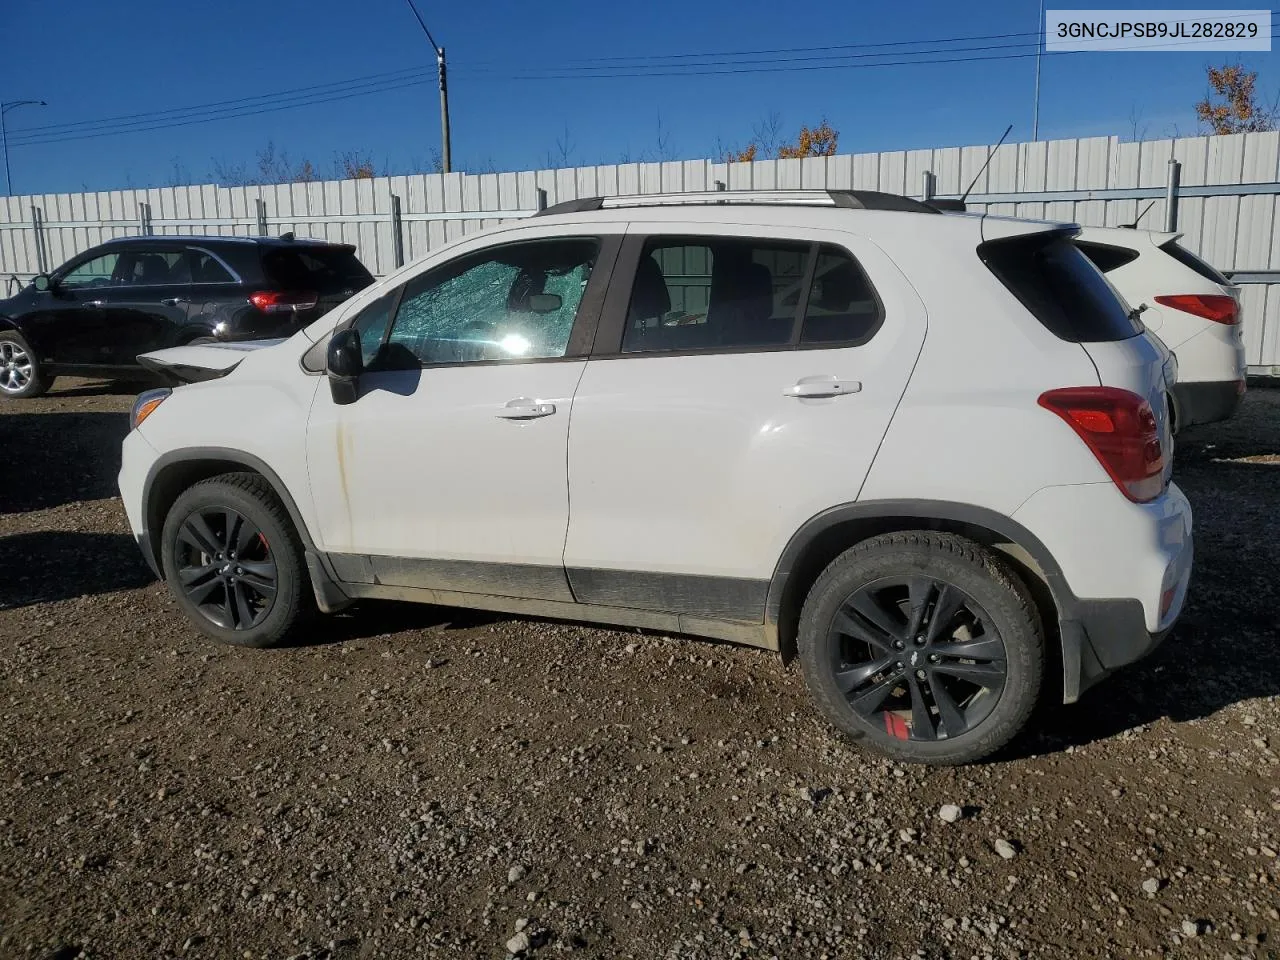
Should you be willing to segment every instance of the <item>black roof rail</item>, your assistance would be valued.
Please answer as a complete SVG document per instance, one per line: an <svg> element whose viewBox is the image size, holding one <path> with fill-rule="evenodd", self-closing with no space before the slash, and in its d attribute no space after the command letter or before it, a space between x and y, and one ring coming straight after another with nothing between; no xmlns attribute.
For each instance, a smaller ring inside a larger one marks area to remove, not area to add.
<svg viewBox="0 0 1280 960"><path fill-rule="evenodd" d="M565 214L596 211L602 209L604 197L590 197L570 200L557 203L537 212L534 216Z"/></svg>
<svg viewBox="0 0 1280 960"><path fill-rule="evenodd" d="M578 198L555 204L532 215L538 216L593 212L600 209L655 206L749 204L834 206L839 208L936 214L939 210L927 203L909 197L878 191L844 189L814 190L701 191L697 192Z"/></svg>

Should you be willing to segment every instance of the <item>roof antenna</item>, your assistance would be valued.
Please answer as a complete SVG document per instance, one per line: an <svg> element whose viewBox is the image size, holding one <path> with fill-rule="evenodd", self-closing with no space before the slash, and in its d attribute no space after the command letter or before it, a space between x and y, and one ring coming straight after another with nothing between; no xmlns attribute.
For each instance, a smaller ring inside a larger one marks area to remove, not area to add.
<svg viewBox="0 0 1280 960"><path fill-rule="evenodd" d="M960 198L960 203L963 205L978 180L989 165L996 151L1003 143L1012 130L1013 124L1010 124L1006 129L997 143L989 152L986 160Z"/></svg>
<svg viewBox="0 0 1280 960"><path fill-rule="evenodd" d="M1123 228L1128 229L1136 229L1141 220L1157 201L1152 200L1135 219L1132 223L1119 225Z"/></svg>

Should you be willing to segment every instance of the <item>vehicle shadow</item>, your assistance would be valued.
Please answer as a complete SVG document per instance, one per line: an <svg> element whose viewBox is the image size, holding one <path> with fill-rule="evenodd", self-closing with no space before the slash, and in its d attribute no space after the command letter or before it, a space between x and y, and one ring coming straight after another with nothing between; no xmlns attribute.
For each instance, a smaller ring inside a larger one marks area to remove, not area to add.
<svg viewBox="0 0 1280 960"><path fill-rule="evenodd" d="M0 416L0 445L6 452L0 459L0 513L20 513L40 510L80 501L105 499L117 495L116 478L121 463L121 444L128 431L128 416L122 413L88 412L84 413L17 413Z"/></svg>
<svg viewBox="0 0 1280 960"><path fill-rule="evenodd" d="M1280 494L1280 463L1264 461L1280 451L1280 391L1258 391L1262 396L1250 396L1236 421L1200 428L1179 438L1174 479L1190 499L1194 511L1195 565L1186 607L1173 631L1150 657L1113 675L1085 693L1078 705L1048 712L1041 722L999 759L1045 753L1114 736L1127 729L1165 718L1181 722L1207 717L1241 701L1280 695Z"/></svg>
<svg viewBox="0 0 1280 960"><path fill-rule="evenodd" d="M39 604L142 587L153 581L133 538L124 534L92 533L68 531L37 531L0 537L0 610L13 609Z"/></svg>
<svg viewBox="0 0 1280 960"><path fill-rule="evenodd" d="M507 615L484 611L384 600L360 602L339 614L319 617L301 634L277 649L313 647L381 637L407 631L444 629L453 630L484 626L506 619Z"/></svg>
<svg viewBox="0 0 1280 960"><path fill-rule="evenodd" d="M51 399L104 396L133 396L153 387L161 385L161 380L158 376L144 377L139 375L132 379L124 380L75 380L73 386L62 387L55 385L48 395Z"/></svg>

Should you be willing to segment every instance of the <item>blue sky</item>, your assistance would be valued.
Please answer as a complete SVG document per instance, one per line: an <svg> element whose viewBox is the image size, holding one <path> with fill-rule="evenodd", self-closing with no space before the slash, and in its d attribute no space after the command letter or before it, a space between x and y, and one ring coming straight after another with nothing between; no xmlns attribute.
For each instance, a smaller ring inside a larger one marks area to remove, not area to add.
<svg viewBox="0 0 1280 960"><path fill-rule="evenodd" d="M1036 0L995 0L982 6L944 2L813 2L796 6L774 0L657 0L617 4L569 0L477 0L445 4L420 0L419 8L449 56L455 170L534 169L567 151L569 165L712 155L720 144L744 143L759 120L776 111L787 132L825 116L840 132L841 153L992 142L1012 122L1011 140L1030 140L1034 67L1033 57L959 63L704 76L518 79L532 71L567 71L589 58L763 50L1032 33L1039 19ZM226 0L198 5L166 0L4 0L7 44L0 66L0 100L46 99L48 107L15 109L8 118L15 193L164 185L178 172L196 182L208 182L217 163L250 162L268 142L329 172L335 154L355 149L396 172L424 169L440 142L435 82L283 111L150 131L40 144L21 144L24 128L166 110L329 84L349 78L434 67L434 55L403 0ZM1132 134L1132 115L1149 137L1197 132L1193 103L1205 93L1204 67L1237 58L1258 72L1268 99L1280 89L1280 52L1250 54L1098 53L1046 57L1043 62L1040 138ZM974 42L1002 46L997 55L1032 52L1028 38ZM1205 5L1160 3L1164 9Z"/></svg>

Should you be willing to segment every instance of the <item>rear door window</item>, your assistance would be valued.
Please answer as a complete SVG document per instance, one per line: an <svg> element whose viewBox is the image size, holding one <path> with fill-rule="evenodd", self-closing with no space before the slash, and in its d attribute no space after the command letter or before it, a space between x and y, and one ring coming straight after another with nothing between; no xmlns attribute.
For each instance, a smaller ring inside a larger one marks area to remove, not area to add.
<svg viewBox="0 0 1280 960"><path fill-rule="evenodd" d="M262 255L263 270L269 284L291 291L313 291L322 297L345 293L353 293L372 283L373 277L348 247L318 246L294 246L266 247Z"/></svg>
<svg viewBox="0 0 1280 960"><path fill-rule="evenodd" d="M1037 233L982 243L978 249L979 256L992 272L1046 328L1063 340L1088 343L1124 340L1139 334L1143 328L1102 274L1069 237L1056 233Z"/></svg>
<svg viewBox="0 0 1280 960"><path fill-rule="evenodd" d="M1168 242L1159 248L1185 266L1191 269L1198 274L1216 284L1227 285L1231 282L1220 272L1208 263L1180 245L1175 241Z"/></svg>

